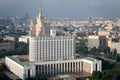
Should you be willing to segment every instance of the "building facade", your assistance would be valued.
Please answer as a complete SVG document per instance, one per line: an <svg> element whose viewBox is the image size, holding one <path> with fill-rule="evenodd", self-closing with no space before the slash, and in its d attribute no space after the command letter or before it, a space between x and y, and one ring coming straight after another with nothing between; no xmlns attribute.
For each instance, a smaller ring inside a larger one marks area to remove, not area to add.
<svg viewBox="0 0 120 80"><path fill-rule="evenodd" d="M100 47L100 43L99 36L88 36L88 47L93 48L94 47L98 48L99 45Z"/></svg>
<svg viewBox="0 0 120 80"><path fill-rule="evenodd" d="M15 43L13 42L2 42L4 43L0 43L0 51L1 49L10 50L14 50L15 48Z"/></svg>
<svg viewBox="0 0 120 80"><path fill-rule="evenodd" d="M8 69L19 77L24 80L25 79L29 77L37 77L43 75L53 75L60 74L75 73L86 72L92 74L93 71L100 71L100 72L102 71L102 67L101 67L102 65L100 60L97 60L93 58L88 57L81 59L75 59L67 60L55 61L51 61L35 62L30 63L32 62L27 63L25 62L20 62L19 58L18 60L15 56L11 57L6 57L5 59L5 63Z"/></svg>
<svg viewBox="0 0 120 80"><path fill-rule="evenodd" d="M110 47L111 51L114 51L116 48L117 53L119 53L120 55L120 42L112 42Z"/></svg>
<svg viewBox="0 0 120 80"><path fill-rule="evenodd" d="M102 71L101 62L102 61L98 60L88 57L87 57L83 59L74 59L70 60L56 61L41 62L36 62L35 65L35 73L36 71L35 75L37 76L42 75L57 74L73 73L79 73L84 71L85 72L91 73L91 75L93 71Z"/></svg>
<svg viewBox="0 0 120 80"><path fill-rule="evenodd" d="M30 27L29 36L34 37L47 36L51 35L50 34L50 23L49 25L48 21L45 21L43 16L42 13L43 12L40 12L37 17L36 19L36 23L34 23L31 19Z"/></svg>
<svg viewBox="0 0 120 80"><path fill-rule="evenodd" d="M88 36L88 47L91 48L95 47L98 48L99 46L102 47L108 46L107 43L108 45L106 36Z"/></svg>
<svg viewBox="0 0 120 80"><path fill-rule="evenodd" d="M19 38L19 42L29 43L29 36L22 36Z"/></svg>
<svg viewBox="0 0 120 80"><path fill-rule="evenodd" d="M48 61L59 60L74 59L75 57L75 49L76 51L75 46L75 40L76 40L74 36L57 36L55 37L32 37L30 38L29 47L29 57L31 62L42 61Z"/></svg>
<svg viewBox="0 0 120 80"><path fill-rule="evenodd" d="M31 77L34 76L34 72L32 68L29 67L32 67L28 65L30 64L25 62L20 62L16 57L10 56L9 57L5 57L5 64L8 70L9 70L15 74L20 78L24 80L27 78L28 78L29 74ZM31 74L29 71L31 68Z"/></svg>
<svg viewBox="0 0 120 80"><path fill-rule="evenodd" d="M106 36L99 36L100 46L101 47L106 47L108 43L107 44L107 40Z"/></svg>
<svg viewBox="0 0 120 80"><path fill-rule="evenodd" d="M15 38L10 36L6 36L2 39L4 40L15 41Z"/></svg>

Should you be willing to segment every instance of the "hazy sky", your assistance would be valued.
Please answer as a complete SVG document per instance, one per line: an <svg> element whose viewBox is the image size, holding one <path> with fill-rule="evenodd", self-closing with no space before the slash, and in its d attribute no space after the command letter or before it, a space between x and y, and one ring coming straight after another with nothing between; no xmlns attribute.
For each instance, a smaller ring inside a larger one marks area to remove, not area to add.
<svg viewBox="0 0 120 80"><path fill-rule="evenodd" d="M25 15L26 11L27 12L32 16L35 16L39 10L39 9L42 3L43 12L45 16L50 17L82 17L95 16L112 17L120 17L120 0L0 0L0 16L21 16Z"/></svg>

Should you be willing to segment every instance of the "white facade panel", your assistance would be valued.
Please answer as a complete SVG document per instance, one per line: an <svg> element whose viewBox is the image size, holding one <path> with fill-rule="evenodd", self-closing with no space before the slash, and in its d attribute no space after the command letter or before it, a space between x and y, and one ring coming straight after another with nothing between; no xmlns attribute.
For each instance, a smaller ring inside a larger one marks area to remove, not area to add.
<svg viewBox="0 0 120 80"><path fill-rule="evenodd" d="M71 36L61 36L57 37L32 37L30 38L29 47L30 54L29 57L30 55L30 60L31 62L42 61L61 60L71 59L75 58L75 45L74 47L75 43L75 37Z"/></svg>

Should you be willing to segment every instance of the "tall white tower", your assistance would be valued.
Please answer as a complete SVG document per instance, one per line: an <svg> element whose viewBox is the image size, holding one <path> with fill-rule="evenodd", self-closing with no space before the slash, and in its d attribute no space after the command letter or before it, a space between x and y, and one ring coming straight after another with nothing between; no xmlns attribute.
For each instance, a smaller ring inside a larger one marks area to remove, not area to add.
<svg viewBox="0 0 120 80"><path fill-rule="evenodd" d="M29 36L34 37L36 36L36 27L33 21L31 19L30 26Z"/></svg>
<svg viewBox="0 0 120 80"><path fill-rule="evenodd" d="M45 34L44 31L43 27L44 29L44 19L42 15L42 12L39 12L39 15L37 17L36 30L36 37L40 37L38 36ZM43 29L43 30L42 31L42 29Z"/></svg>
<svg viewBox="0 0 120 80"><path fill-rule="evenodd" d="M50 35L50 27L49 23L47 23L44 19L43 14L42 16L42 12L39 12L38 16L36 18L36 24L32 22L34 21L31 21L29 34L31 37L35 37L46 36Z"/></svg>

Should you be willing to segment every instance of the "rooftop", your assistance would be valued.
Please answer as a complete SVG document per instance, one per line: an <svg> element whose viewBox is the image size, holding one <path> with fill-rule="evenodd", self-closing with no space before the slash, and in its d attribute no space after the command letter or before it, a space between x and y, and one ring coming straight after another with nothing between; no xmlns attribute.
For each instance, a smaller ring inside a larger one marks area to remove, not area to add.
<svg viewBox="0 0 120 80"><path fill-rule="evenodd" d="M86 57L83 59L91 61L95 61L98 60L91 57Z"/></svg>
<svg viewBox="0 0 120 80"><path fill-rule="evenodd" d="M23 66L29 66L30 64L31 63L27 60L20 60L22 59L18 57L20 56L9 56L7 57L13 60L17 63Z"/></svg>

